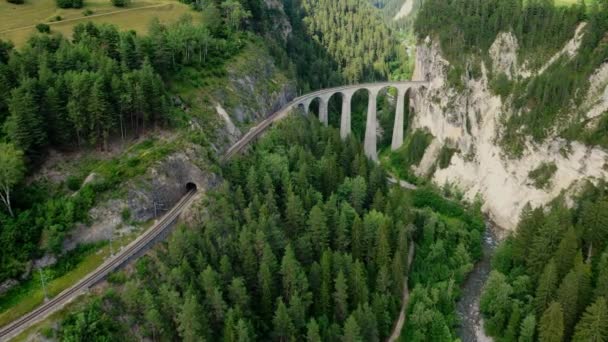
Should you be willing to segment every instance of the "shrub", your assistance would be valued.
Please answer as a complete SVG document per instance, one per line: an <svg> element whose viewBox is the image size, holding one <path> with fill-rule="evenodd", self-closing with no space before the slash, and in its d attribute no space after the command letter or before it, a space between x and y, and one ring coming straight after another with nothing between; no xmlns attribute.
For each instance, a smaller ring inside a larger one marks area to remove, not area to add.
<svg viewBox="0 0 608 342"><path fill-rule="evenodd" d="M84 12L83 10L83 15L85 16L89 16L93 14L94 12L92 10L88 9L87 8Z"/></svg>
<svg viewBox="0 0 608 342"><path fill-rule="evenodd" d="M69 176L66 181L66 184L69 190L74 191L78 191L80 188L82 183L82 179L79 178L74 176Z"/></svg>
<svg viewBox="0 0 608 342"><path fill-rule="evenodd" d="M60 8L71 8L72 6L72 0L56 0L57 6Z"/></svg>
<svg viewBox="0 0 608 342"><path fill-rule="evenodd" d="M126 7L130 4L130 0L111 0L112 4L117 7Z"/></svg>
<svg viewBox="0 0 608 342"><path fill-rule="evenodd" d="M48 24L40 23L36 25L36 27L37 31L41 33L50 33L51 30L49 25Z"/></svg>
<svg viewBox="0 0 608 342"><path fill-rule="evenodd" d="M121 213L121 215L123 222L126 222L130 220L131 218L131 212L129 208L124 208Z"/></svg>
<svg viewBox="0 0 608 342"><path fill-rule="evenodd" d="M557 166L553 163L548 163L544 162L535 169L529 172L528 177L533 180L534 186L539 189L544 189L548 187L551 183L551 179L552 179L557 170Z"/></svg>
<svg viewBox="0 0 608 342"><path fill-rule="evenodd" d="M450 148L447 144L442 147L442 148L439 154L438 159L438 165L440 169L444 169L448 167L450 164L451 160L453 156L457 151L456 149Z"/></svg>
<svg viewBox="0 0 608 342"><path fill-rule="evenodd" d="M7 0L7 2L14 4L23 4L24 2L24 0Z"/></svg>
<svg viewBox="0 0 608 342"><path fill-rule="evenodd" d="M83 0L56 0L57 6L61 8L76 8L76 9L84 7L83 6Z"/></svg>

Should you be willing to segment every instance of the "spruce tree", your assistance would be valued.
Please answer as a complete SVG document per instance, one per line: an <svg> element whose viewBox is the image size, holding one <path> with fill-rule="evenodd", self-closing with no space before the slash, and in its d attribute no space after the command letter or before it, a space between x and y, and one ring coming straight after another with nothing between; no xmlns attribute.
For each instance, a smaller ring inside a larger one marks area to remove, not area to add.
<svg viewBox="0 0 608 342"><path fill-rule="evenodd" d="M557 290L558 282L558 278L557 274L555 261L552 259L546 266L539 280L538 285L536 290L535 301L535 305L538 315L542 314L553 300L555 296L555 291Z"/></svg>
<svg viewBox="0 0 608 342"><path fill-rule="evenodd" d="M563 312L561 304L557 302L552 302L547 309L543 314L540 321L539 334L539 340L542 342L562 342L564 337L564 325Z"/></svg>
<svg viewBox="0 0 608 342"><path fill-rule="evenodd" d="M337 275L335 281L333 299L334 297L334 315L337 322L343 322L346 318L348 314L348 300L349 302L348 293L348 286L346 278L343 272L340 270Z"/></svg>
<svg viewBox="0 0 608 342"><path fill-rule="evenodd" d="M279 298L276 311L273 320L273 324L274 328L273 333L274 337L279 341L284 342L290 341L294 333L294 327L288 312L287 308L284 303L282 298Z"/></svg>
<svg viewBox="0 0 608 342"><path fill-rule="evenodd" d="M608 341L608 306L604 297L598 297L596 301L588 307L575 328L575 333L573 337L573 342L603 342Z"/></svg>
<svg viewBox="0 0 608 342"><path fill-rule="evenodd" d="M344 332L342 340L344 342L362 342L363 340L361 336L360 328L354 315L350 315L346 321L344 325Z"/></svg>
<svg viewBox="0 0 608 342"><path fill-rule="evenodd" d="M306 342L320 342L322 341L319 330L319 326L314 318L311 318L307 326Z"/></svg>
<svg viewBox="0 0 608 342"><path fill-rule="evenodd" d="M536 319L534 314L529 314L522 322L520 329L519 337L518 342L532 342L534 341L536 326Z"/></svg>

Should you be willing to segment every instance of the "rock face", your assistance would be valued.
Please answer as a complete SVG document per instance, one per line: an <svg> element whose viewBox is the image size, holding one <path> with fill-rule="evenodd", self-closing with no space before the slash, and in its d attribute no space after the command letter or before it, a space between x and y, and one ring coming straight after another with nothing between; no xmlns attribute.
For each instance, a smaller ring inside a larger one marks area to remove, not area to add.
<svg viewBox="0 0 608 342"><path fill-rule="evenodd" d="M229 65L227 72L227 84L214 90L212 94L211 103L204 103L203 106L210 106L213 111L217 113L219 121L223 124L218 135L225 141L216 141L217 151L220 154L240 138L248 129L251 125L272 114L283 107L296 96L296 85L292 77L276 66L273 59L265 49L250 45L245 52Z"/></svg>
<svg viewBox="0 0 608 342"><path fill-rule="evenodd" d="M563 191L574 190L577 184L587 179L592 180L607 177L608 154L601 149L588 147L578 142L569 143L561 139L553 138L538 146L529 141L523 156L518 159L507 159L496 142L499 137L501 115L509 115L510 106L488 90L488 70L482 64L482 78L464 80L464 90L458 92L447 84L447 73L449 62L442 57L438 44L428 39L418 45L413 80L430 80L429 88L414 96L415 115L412 124L412 128L426 128L435 138L440 147L449 142L461 151L454 155L449 166L445 169L435 171L433 181L439 185L451 183L464 190L466 198L473 199L478 193L484 200L484 210L496 224L503 228L513 230L516 226L522 209L528 202L533 206L539 206L552 200ZM494 62L496 68L511 77L517 75L525 77L525 73L518 67L516 38L510 34L500 34L491 50L491 55L496 58ZM531 183L528 173L544 162L556 164L557 170L548 189L537 189ZM602 105L605 101L604 90L608 81L608 69L596 71L592 97ZM560 53L576 53L571 51L573 45L572 40ZM426 154L437 153L437 148L428 148ZM579 40L580 27L573 41Z"/></svg>
<svg viewBox="0 0 608 342"><path fill-rule="evenodd" d="M161 216L177 203L187 191L186 185L193 182L201 193L218 183L218 178L212 173L201 170L195 163L199 151L193 150L175 153L167 157L148 170L145 175L136 178L126 184L125 189L126 195L119 199L112 199L93 208L90 212L92 225L88 226L83 224L71 231L70 235L64 242L64 250L71 250L81 243L90 243L109 239L112 235L127 233L133 229L131 222L145 222Z"/></svg>

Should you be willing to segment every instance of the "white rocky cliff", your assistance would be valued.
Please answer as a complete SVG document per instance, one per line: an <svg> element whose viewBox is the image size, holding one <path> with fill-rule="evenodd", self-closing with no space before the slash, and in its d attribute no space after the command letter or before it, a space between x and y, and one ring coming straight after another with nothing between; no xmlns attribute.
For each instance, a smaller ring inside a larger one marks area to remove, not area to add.
<svg viewBox="0 0 608 342"><path fill-rule="evenodd" d="M505 229L515 230L522 208L529 202L533 207L547 203L564 191L571 193L586 179L595 180L608 177L608 154L601 149L588 147L575 141L570 144L558 138L549 139L541 145L535 145L530 142L520 159L508 159L497 144L501 116L509 114L509 105L493 94L488 87L488 72L482 64L482 78L465 80L465 90L457 92L447 84L448 61L443 58L438 44L428 38L417 47L416 63L413 80L430 80L430 87L414 99L415 113L412 124L413 128L426 128L435 137L434 148L428 148L424 160L435 159L439 151L438 147L447 143L459 149L446 169L437 169L432 180L439 185L450 183L465 191L465 198L472 199L478 194L484 199L484 210L496 224ZM496 71L505 73L509 77L529 77L531 73L517 63L517 40L512 34L500 34L490 52ZM598 111L608 107L608 92L606 88L608 81L608 68L603 68L594 74L590 90L589 117ZM547 189L537 189L527 174L543 163L553 163L558 167ZM564 50L569 54L580 38L581 27ZM420 174L428 171L421 166L415 171Z"/></svg>

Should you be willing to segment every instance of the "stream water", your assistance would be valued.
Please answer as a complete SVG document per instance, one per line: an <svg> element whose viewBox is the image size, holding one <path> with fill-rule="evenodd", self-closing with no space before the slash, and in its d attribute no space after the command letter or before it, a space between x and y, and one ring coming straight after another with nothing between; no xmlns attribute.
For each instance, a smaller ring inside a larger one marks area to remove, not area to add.
<svg viewBox="0 0 608 342"><path fill-rule="evenodd" d="M469 275L462 288L462 295L457 305L457 313L461 323L457 331L462 342L481 342L492 341L491 337L487 337L483 331L483 326L481 316L479 310L479 303L482 290L491 270L491 259L494 251L499 243L499 239L497 235L497 230L491 222L487 221L482 243L483 253L482 259L475 265L473 270Z"/></svg>

